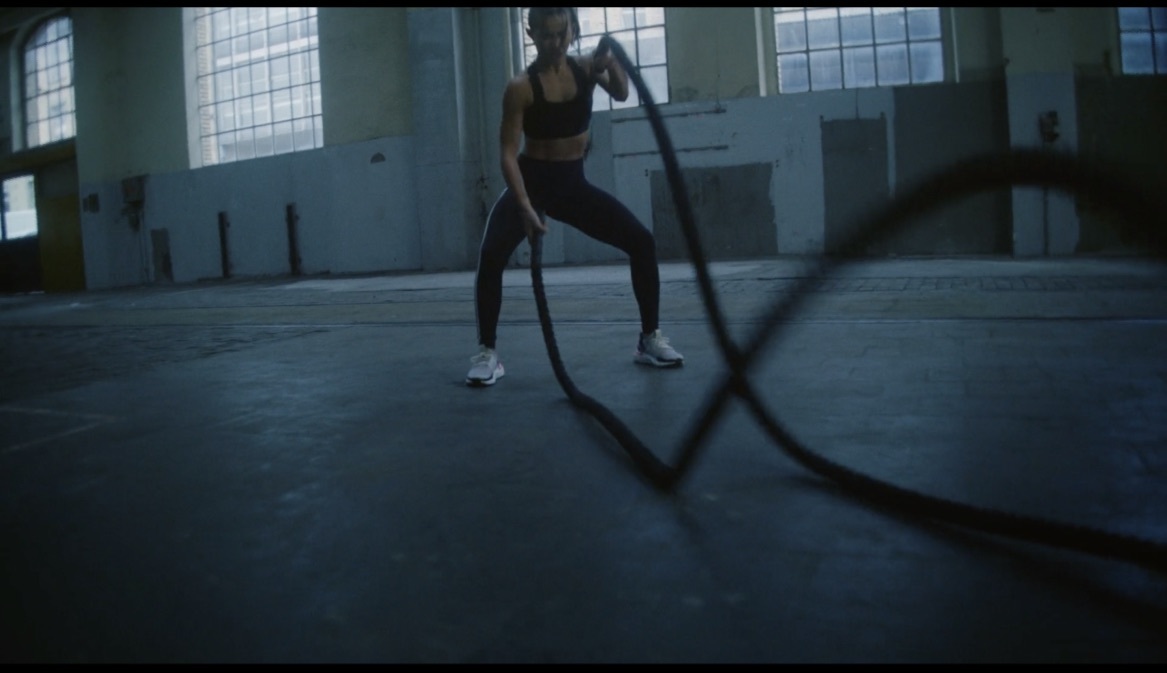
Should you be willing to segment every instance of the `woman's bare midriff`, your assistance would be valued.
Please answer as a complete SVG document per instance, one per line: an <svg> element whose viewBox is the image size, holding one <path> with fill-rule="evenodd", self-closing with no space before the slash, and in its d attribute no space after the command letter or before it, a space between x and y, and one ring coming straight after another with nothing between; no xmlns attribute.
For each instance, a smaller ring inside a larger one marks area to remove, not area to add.
<svg viewBox="0 0 1167 673"><path fill-rule="evenodd" d="M533 159L545 161L571 161L583 158L587 148L589 133L586 131L578 135L568 138L542 139L525 138L523 154Z"/></svg>

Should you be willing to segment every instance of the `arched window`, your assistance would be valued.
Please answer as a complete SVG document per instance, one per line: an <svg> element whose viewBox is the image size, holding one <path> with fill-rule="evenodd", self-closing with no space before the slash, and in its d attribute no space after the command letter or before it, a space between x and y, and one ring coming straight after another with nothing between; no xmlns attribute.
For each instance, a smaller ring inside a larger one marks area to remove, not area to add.
<svg viewBox="0 0 1167 673"><path fill-rule="evenodd" d="M26 145L30 148L74 137L76 133L76 113L73 82L73 58L72 23L69 16L63 15L48 19L38 27L25 44L23 53L25 129Z"/></svg>
<svg viewBox="0 0 1167 673"><path fill-rule="evenodd" d="M202 165L211 165L323 147L323 135L316 7L248 8L195 8L197 80Z"/></svg>

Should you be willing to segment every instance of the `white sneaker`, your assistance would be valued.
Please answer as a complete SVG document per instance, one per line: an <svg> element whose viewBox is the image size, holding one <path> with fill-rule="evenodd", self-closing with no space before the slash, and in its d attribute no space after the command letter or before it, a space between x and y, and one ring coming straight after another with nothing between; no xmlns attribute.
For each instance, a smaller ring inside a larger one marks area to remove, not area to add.
<svg viewBox="0 0 1167 673"><path fill-rule="evenodd" d="M660 367L675 367L683 364L683 356L671 347L667 338L662 335L659 328L650 334L641 334L635 356L635 362Z"/></svg>
<svg viewBox="0 0 1167 673"><path fill-rule="evenodd" d="M472 386L491 386L506 373L495 351L484 346L480 346L480 353L470 359L473 365L466 377L466 384Z"/></svg>

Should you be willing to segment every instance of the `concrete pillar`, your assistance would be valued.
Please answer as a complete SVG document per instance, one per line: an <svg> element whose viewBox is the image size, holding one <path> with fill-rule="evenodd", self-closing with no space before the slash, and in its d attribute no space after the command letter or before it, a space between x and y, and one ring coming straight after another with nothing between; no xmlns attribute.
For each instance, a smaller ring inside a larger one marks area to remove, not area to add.
<svg viewBox="0 0 1167 673"><path fill-rule="evenodd" d="M409 54L412 88L414 140L422 269L428 271L474 268L474 255L482 229L477 185L482 175L479 141L481 108L476 68L467 67L466 58L475 54L475 49L464 48L464 40L475 35L476 10L441 7L410 10L408 18Z"/></svg>

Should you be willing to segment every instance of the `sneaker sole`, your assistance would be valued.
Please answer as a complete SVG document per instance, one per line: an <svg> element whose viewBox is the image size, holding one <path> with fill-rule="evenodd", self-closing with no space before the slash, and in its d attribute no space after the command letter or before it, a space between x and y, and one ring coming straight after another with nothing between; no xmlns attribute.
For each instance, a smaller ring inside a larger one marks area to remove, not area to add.
<svg viewBox="0 0 1167 673"><path fill-rule="evenodd" d="M673 368L683 366L683 360L667 361L662 360L643 354L637 354L635 357L635 363L658 367L659 368Z"/></svg>
<svg viewBox="0 0 1167 673"><path fill-rule="evenodd" d="M493 376L489 379L478 379L466 378L466 385L472 387L485 387L493 385L506 373L500 365L496 370Z"/></svg>

